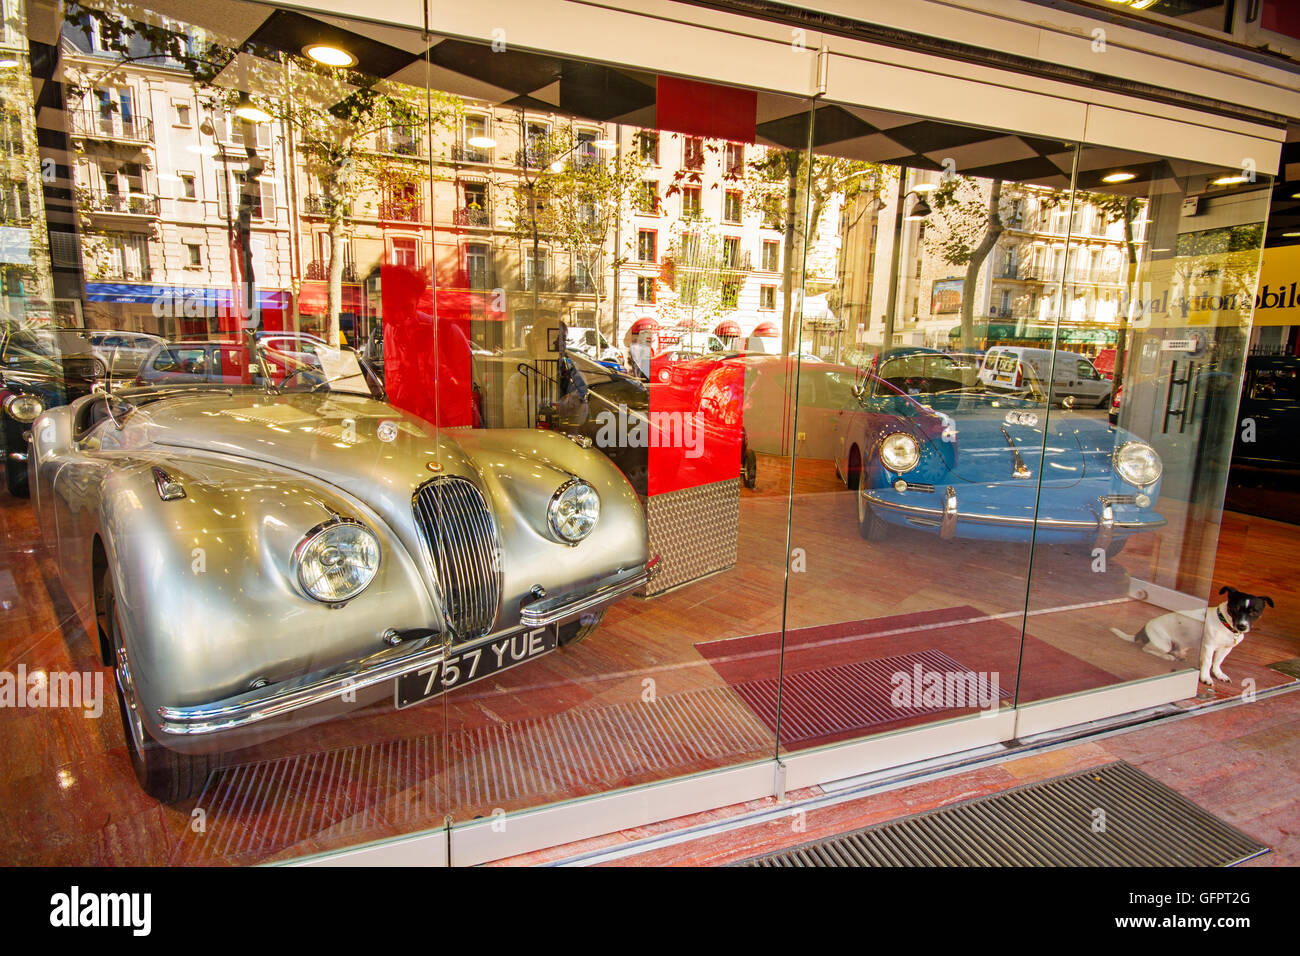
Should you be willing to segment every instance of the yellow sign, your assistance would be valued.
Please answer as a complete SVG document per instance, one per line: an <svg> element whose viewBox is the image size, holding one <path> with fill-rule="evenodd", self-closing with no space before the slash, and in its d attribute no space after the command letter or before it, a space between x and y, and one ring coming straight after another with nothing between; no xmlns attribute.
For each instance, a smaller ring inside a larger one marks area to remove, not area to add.
<svg viewBox="0 0 1300 956"><path fill-rule="evenodd" d="M1300 325L1300 244L1265 249L1263 254L1254 315L1254 326L1277 326Z"/></svg>

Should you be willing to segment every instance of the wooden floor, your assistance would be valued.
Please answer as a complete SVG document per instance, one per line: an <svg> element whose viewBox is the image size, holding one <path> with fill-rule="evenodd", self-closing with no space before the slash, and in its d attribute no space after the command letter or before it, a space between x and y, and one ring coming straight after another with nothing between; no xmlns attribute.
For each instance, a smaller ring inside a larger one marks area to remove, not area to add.
<svg viewBox="0 0 1300 956"><path fill-rule="evenodd" d="M1278 606L1225 665L1237 683L1219 693L1237 693L1246 676L1262 687L1287 681L1266 665L1300 656L1300 592L1286 575L1299 555L1292 526L1230 514L1224 517L1218 564L1180 542L1205 538L1170 505L1171 529L1135 542L1100 571L1087 550L1038 547L1032 555L1026 545L950 541L906 529L879 543L864 542L856 532L854 502L825 461L797 461L792 502L789 465L764 457L756 490L743 490L737 567L650 600L626 600L611 610L602 629L582 644L406 712L381 705L240 754L236 766L214 776L200 799L163 808L136 790L111 692L99 720L64 710L0 709L0 734L7 758L0 770L0 804L11 824L0 830L0 861L12 863L246 863L289 858L440 825L446 815L464 820L773 755L775 738L695 646L700 643L809 627L966 607L1015 628L1101 673L1095 686L1152 676L1185 666L1146 654L1111 634L1111 626L1131 633L1163 609L1130 596L1134 583L1201 575L1204 594L1224 583L1273 596ZM27 503L0 500L3 551L0 560L0 670L104 671L44 557ZM1053 695L1053 674L1034 671L1027 657L1022 672L1001 673L1001 686L1019 689L1021 702ZM803 550L799 569L787 575L787 520L791 547ZM778 678L780 657L771 657L752 677ZM922 629L911 639L916 649L933 647L934 639ZM195 809L203 810L204 830L191 826Z"/></svg>

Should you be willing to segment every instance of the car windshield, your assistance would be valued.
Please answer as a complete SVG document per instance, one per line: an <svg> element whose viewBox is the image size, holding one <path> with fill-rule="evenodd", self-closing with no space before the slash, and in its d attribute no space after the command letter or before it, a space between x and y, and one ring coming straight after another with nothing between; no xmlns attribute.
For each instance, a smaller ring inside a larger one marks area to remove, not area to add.
<svg viewBox="0 0 1300 956"><path fill-rule="evenodd" d="M982 381L979 374L982 364L981 356L965 353L912 352L887 358L880 366L876 376L898 391L908 395L959 394L1013 396L1036 402L1046 402L1046 392L1032 367L1027 363L1019 363L1020 375L1013 386L1002 383L992 384ZM1013 369L1017 360L1012 355Z"/></svg>
<svg viewBox="0 0 1300 956"><path fill-rule="evenodd" d="M636 382L637 380L619 372L609 366L596 361L581 352L566 351L566 355L581 375L588 386L592 386L617 381L623 381Z"/></svg>
<svg viewBox="0 0 1300 956"><path fill-rule="evenodd" d="M79 356L87 354L92 346L79 332L23 328L15 331L6 338L0 362L9 367L17 366L26 368L41 367L51 362L56 363L66 356Z"/></svg>
<svg viewBox="0 0 1300 956"><path fill-rule="evenodd" d="M279 391L326 391L375 397L371 379L366 373L357 354L351 349L334 347L306 338L282 337L259 341L257 347L259 360L272 387Z"/></svg>

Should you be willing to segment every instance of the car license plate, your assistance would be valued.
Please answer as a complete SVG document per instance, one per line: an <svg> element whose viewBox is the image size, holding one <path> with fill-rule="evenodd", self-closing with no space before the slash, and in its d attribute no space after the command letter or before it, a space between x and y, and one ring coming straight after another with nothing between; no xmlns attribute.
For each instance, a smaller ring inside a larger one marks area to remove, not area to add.
<svg viewBox="0 0 1300 956"><path fill-rule="evenodd" d="M558 644L558 627L552 625L520 632L455 652L443 660L399 677L395 680L395 706L400 709L417 704L457 687L503 671L554 650Z"/></svg>

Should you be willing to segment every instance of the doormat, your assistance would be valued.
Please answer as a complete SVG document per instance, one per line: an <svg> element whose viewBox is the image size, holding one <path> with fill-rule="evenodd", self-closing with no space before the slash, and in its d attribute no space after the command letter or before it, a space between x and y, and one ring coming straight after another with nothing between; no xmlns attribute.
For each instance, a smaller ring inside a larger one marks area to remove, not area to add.
<svg viewBox="0 0 1300 956"><path fill-rule="evenodd" d="M804 743L848 731L861 730L906 719L977 709L995 709L997 704L1012 699L1014 688L1004 688L988 674L976 672L936 648L785 675L783 685L776 677L735 683L732 688L774 734L778 723L778 695L782 743Z"/></svg>
<svg viewBox="0 0 1300 956"><path fill-rule="evenodd" d="M1269 851L1265 846L1126 762L1121 761L874 825L867 828L732 864L753 867L1060 866L1231 866Z"/></svg>
<svg viewBox="0 0 1300 956"><path fill-rule="evenodd" d="M781 744L800 748L837 742L870 732L901 728L989 708L989 694L978 692L996 682L998 700L1012 702L1019 674L1022 699L1038 700L1116 684L1116 676L1035 638L1026 636L1022 649L1020 628L968 605L864 620L794 629L784 635L776 632L695 644L695 648L769 729L775 730L774 718L779 677L785 680L781 704ZM922 676L938 672L945 680L944 706L933 706L915 686L907 686L900 701L891 700L895 674L908 674L915 685L916 655L940 654L944 658L922 663ZM963 683L977 691L960 700L947 693L950 673L954 691Z"/></svg>

